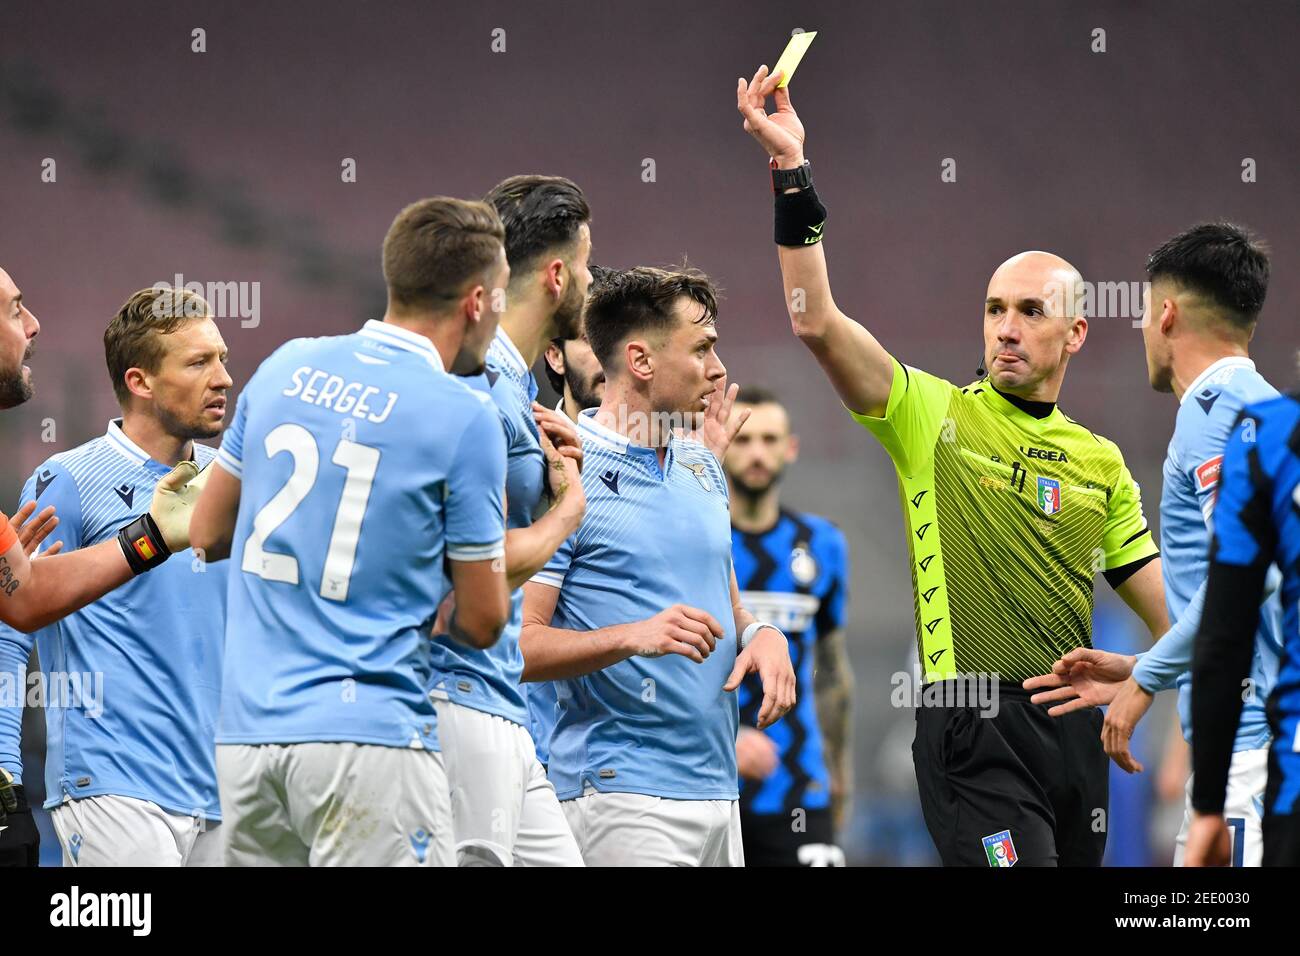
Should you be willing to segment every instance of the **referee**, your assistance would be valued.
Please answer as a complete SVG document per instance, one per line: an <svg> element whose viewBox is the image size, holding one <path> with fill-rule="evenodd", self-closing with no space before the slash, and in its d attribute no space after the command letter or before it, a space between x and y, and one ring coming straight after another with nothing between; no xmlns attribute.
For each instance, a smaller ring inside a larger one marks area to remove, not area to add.
<svg viewBox="0 0 1300 956"><path fill-rule="evenodd" d="M839 311L831 295L822 241L826 218L804 157L803 128L784 90L764 67L736 90L745 127L770 154L776 206L776 239L793 329L822 366L847 410L884 445L896 466L911 561L918 649L923 680L913 751L923 813L944 865L1099 865L1105 848L1108 766L1099 738L1103 716L1093 708L1054 720L1020 688L1021 681L1050 669L1063 650L1090 646L1094 572L1099 569L1157 637L1168 629L1158 555L1143 515L1138 490L1116 446L1066 417L1055 404L1069 360L1085 344L1088 322L1072 308L1083 280L1069 262L1041 251L1018 254L998 268L989 282L984 312L981 379L963 388L894 360L866 329ZM993 690L992 706L973 706L972 685ZM764 103L775 94L776 113L766 115Z"/></svg>

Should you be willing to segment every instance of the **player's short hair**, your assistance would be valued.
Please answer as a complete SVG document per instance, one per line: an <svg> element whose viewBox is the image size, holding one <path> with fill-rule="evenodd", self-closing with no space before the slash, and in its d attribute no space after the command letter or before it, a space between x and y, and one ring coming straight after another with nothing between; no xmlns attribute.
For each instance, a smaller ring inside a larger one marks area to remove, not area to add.
<svg viewBox="0 0 1300 956"><path fill-rule="evenodd" d="M488 270L497 262L505 235L503 224L494 209L486 203L439 196L420 200L404 208L393 221L383 243L383 270L390 298L400 306L444 308L460 297L470 282L486 278Z"/></svg>
<svg viewBox="0 0 1300 956"><path fill-rule="evenodd" d="M105 359L115 395L120 403L125 403L131 394L125 382L125 373L132 368L140 368L151 373L157 372L167 349L162 337L173 332L185 322L195 319L212 317L211 309L204 298L191 290L159 285L138 291L129 297L109 323L104 335Z"/></svg>
<svg viewBox="0 0 1300 956"><path fill-rule="evenodd" d="M581 225L590 222L590 210L582 190L568 178L540 175L517 175L504 180L487 193L484 200L495 208L505 226L505 249L513 277L523 277L542 255L575 243Z"/></svg>
<svg viewBox="0 0 1300 956"><path fill-rule="evenodd" d="M1148 280L1168 279L1180 286L1210 299L1233 325L1249 331L1255 323L1264 303L1269 279L1269 258L1264 244L1243 227L1227 222L1204 222L1190 228L1168 240L1148 256L1147 268Z"/></svg>
<svg viewBox="0 0 1300 956"><path fill-rule="evenodd" d="M607 372L618 348L630 336L640 333L670 331L675 320L673 310L678 299L684 296L703 306L704 311L697 324L710 326L716 322L718 292L709 277L698 269L683 265L671 270L643 266L625 270L613 270L591 285L584 318L587 340L600 364Z"/></svg>
<svg viewBox="0 0 1300 956"><path fill-rule="evenodd" d="M741 404L755 405L774 404L784 407L781 401L774 391L763 386L750 385L741 387L737 395L736 401Z"/></svg>

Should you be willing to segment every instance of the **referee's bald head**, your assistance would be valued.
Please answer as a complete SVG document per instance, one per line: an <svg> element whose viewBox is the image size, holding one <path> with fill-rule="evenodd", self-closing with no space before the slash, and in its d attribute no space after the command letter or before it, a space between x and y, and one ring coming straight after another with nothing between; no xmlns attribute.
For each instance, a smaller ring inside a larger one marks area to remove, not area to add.
<svg viewBox="0 0 1300 956"><path fill-rule="evenodd" d="M1061 256L1041 251L1024 251L1004 261L994 272L987 286L984 314L984 363L993 384L1000 390L1028 399L1055 402L1069 357L1080 350L1086 338L1088 323L1083 313L1086 302L1084 282L1079 270Z"/></svg>

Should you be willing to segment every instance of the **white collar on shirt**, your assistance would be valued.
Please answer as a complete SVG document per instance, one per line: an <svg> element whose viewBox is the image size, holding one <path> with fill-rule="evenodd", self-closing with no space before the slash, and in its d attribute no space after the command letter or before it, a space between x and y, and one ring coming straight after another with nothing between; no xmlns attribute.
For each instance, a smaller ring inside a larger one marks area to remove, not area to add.
<svg viewBox="0 0 1300 956"><path fill-rule="evenodd" d="M504 328L498 325L495 337L511 364L515 366L517 374L522 377L528 374L530 370L522 355Z"/></svg>
<svg viewBox="0 0 1300 956"><path fill-rule="evenodd" d="M362 335L379 341L391 347L408 351L424 356L436 371L443 372L445 369L440 355L427 337L391 323L375 320L368 320L360 331Z"/></svg>
<svg viewBox="0 0 1300 956"><path fill-rule="evenodd" d="M1227 356L1217 360L1210 365L1197 376L1184 392L1180 404L1184 403L1201 389L1210 379L1214 375L1227 369L1242 367L1254 370L1255 366L1250 358L1243 356Z"/></svg>

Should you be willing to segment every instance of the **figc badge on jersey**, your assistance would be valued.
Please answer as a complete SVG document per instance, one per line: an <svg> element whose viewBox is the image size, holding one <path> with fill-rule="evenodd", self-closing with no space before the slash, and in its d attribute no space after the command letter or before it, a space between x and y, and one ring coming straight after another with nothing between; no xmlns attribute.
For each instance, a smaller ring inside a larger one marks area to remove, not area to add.
<svg viewBox="0 0 1300 956"><path fill-rule="evenodd" d="M1037 480L1038 505L1045 515L1050 516L1059 512L1062 506L1060 482L1055 479L1039 476Z"/></svg>

